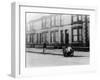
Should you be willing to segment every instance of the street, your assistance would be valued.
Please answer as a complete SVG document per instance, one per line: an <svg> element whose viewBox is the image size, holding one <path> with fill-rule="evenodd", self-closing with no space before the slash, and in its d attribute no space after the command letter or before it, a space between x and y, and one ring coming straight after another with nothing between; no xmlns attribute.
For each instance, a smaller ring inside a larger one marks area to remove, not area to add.
<svg viewBox="0 0 100 80"><path fill-rule="evenodd" d="M82 65L89 64L89 52L76 51L74 52L74 56L72 57L64 57L62 51L62 49L52 49L54 50L47 49L44 55L43 52L42 54L43 49L32 48L28 48L27 50L26 48L26 67L33 67L48 66L56 66L71 65Z"/></svg>

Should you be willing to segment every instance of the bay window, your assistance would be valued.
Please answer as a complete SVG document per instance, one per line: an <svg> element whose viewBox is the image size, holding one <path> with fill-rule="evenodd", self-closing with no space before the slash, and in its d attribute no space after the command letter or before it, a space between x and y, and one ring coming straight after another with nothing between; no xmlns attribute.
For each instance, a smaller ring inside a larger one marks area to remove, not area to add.
<svg viewBox="0 0 100 80"><path fill-rule="evenodd" d="M78 28L73 28L72 31L72 41L75 42L82 42L82 28L76 27Z"/></svg>

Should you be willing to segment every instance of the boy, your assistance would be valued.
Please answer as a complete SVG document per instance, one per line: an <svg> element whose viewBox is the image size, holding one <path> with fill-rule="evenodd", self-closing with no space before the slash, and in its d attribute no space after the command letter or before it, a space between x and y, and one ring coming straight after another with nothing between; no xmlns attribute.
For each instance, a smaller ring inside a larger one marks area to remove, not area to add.
<svg viewBox="0 0 100 80"><path fill-rule="evenodd" d="M44 43L43 46L43 53L45 53L46 47L46 43Z"/></svg>

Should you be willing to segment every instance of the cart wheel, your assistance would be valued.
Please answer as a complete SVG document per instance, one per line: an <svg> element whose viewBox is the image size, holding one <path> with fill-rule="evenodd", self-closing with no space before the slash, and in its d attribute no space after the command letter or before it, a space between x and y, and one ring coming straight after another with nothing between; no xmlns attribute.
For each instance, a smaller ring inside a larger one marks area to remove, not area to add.
<svg viewBox="0 0 100 80"><path fill-rule="evenodd" d="M62 56L67 57L67 54L65 53L62 54L64 55Z"/></svg>

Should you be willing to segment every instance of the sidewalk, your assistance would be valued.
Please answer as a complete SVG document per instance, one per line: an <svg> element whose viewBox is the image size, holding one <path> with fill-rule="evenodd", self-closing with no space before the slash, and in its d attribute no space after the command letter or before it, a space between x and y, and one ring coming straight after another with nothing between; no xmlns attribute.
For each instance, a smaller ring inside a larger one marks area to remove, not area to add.
<svg viewBox="0 0 100 80"><path fill-rule="evenodd" d="M45 54L58 55L63 55L62 49L46 49ZM37 48L28 48L27 47L26 52L35 53L43 54L43 49ZM89 52L76 51L74 51L74 56L78 56L89 57Z"/></svg>

